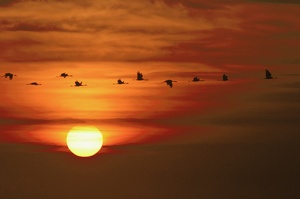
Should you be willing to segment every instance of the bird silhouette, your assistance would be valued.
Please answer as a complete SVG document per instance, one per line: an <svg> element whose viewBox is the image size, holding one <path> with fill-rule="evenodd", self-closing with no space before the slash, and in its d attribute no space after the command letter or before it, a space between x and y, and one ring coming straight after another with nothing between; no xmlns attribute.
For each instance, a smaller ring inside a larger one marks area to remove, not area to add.
<svg viewBox="0 0 300 199"><path fill-rule="evenodd" d="M200 78L198 78L197 76L195 77L190 81L187 82L196 82L203 81L205 80L200 80Z"/></svg>
<svg viewBox="0 0 300 199"><path fill-rule="evenodd" d="M6 73L1 77L10 78L8 79L12 80L14 76L18 76L11 73Z"/></svg>
<svg viewBox="0 0 300 199"><path fill-rule="evenodd" d="M170 80L166 80L163 82L161 83L165 83L169 86L170 86L171 89L173 86L173 82L178 82L176 81Z"/></svg>
<svg viewBox="0 0 300 199"><path fill-rule="evenodd" d="M64 78L68 77L72 77L73 76L66 73L61 73L60 76L56 76L59 77L64 77Z"/></svg>
<svg viewBox="0 0 300 199"><path fill-rule="evenodd" d="M142 73L138 71L137 74L137 80L145 80L143 78L143 74Z"/></svg>
<svg viewBox="0 0 300 199"><path fill-rule="evenodd" d="M76 80L75 83L74 87L75 85L76 87L83 86L88 86L85 84L86 85L81 84L83 83Z"/></svg>
<svg viewBox="0 0 300 199"><path fill-rule="evenodd" d="M228 80L228 76L224 74L223 73L223 78L222 76L223 81L227 81Z"/></svg>
<svg viewBox="0 0 300 199"><path fill-rule="evenodd" d="M136 80L140 81L145 80L149 80L148 79L144 79L143 76L143 75L139 70L137 73L137 76Z"/></svg>
<svg viewBox="0 0 300 199"><path fill-rule="evenodd" d="M270 71L266 69L265 72L265 79L273 79L272 75Z"/></svg>
<svg viewBox="0 0 300 199"><path fill-rule="evenodd" d="M42 85L36 82L32 82L26 85L33 85L37 86L38 85Z"/></svg>
<svg viewBox="0 0 300 199"><path fill-rule="evenodd" d="M194 77L192 81L195 82L201 81L200 80L197 76L195 77Z"/></svg>
<svg viewBox="0 0 300 199"><path fill-rule="evenodd" d="M127 83L126 83L120 79L118 79L116 84L129 84Z"/></svg>

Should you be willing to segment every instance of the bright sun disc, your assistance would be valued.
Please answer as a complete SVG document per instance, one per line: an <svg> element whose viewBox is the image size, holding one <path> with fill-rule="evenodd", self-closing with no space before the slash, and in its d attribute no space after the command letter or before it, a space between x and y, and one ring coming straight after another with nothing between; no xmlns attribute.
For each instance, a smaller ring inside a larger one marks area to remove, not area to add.
<svg viewBox="0 0 300 199"><path fill-rule="evenodd" d="M93 126L75 126L69 131L66 139L67 145L71 152L76 155L82 157L88 157L94 155L101 149L103 142L102 134L101 133L98 128L97 128Z"/></svg>

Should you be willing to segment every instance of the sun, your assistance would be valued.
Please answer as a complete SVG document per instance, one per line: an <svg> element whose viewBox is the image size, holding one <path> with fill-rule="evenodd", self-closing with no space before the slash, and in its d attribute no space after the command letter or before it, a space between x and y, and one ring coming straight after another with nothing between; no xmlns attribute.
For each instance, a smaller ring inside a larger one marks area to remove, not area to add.
<svg viewBox="0 0 300 199"><path fill-rule="evenodd" d="M67 145L70 151L77 156L84 157L89 157L95 155L101 148L103 143L103 139L102 134L99 130L99 129L94 126L75 126L69 131L66 139Z"/></svg>

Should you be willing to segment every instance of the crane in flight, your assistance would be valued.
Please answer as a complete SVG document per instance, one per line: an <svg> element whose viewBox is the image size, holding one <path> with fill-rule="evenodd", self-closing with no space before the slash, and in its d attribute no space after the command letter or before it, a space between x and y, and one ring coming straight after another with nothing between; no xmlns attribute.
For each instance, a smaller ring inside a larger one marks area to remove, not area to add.
<svg viewBox="0 0 300 199"><path fill-rule="evenodd" d="M10 78L8 79L12 80L14 76L18 76L11 73L6 73L1 77Z"/></svg>
<svg viewBox="0 0 300 199"><path fill-rule="evenodd" d="M222 76L223 81L227 81L228 80L228 76L224 74L223 73L223 78Z"/></svg>
<svg viewBox="0 0 300 199"><path fill-rule="evenodd" d="M270 71L266 69L265 72L265 79L273 79L272 75Z"/></svg>
<svg viewBox="0 0 300 199"><path fill-rule="evenodd" d="M83 85L82 82L80 82L76 80L75 83L74 87L75 85L77 87L82 86L88 86L85 84Z"/></svg>
<svg viewBox="0 0 300 199"><path fill-rule="evenodd" d="M38 85L43 85L36 82L32 82L26 85L33 85L37 86Z"/></svg>
<svg viewBox="0 0 300 199"><path fill-rule="evenodd" d="M127 83L126 83L120 79L118 79L116 84L129 84Z"/></svg>
<svg viewBox="0 0 300 199"><path fill-rule="evenodd" d="M171 89L173 86L173 82L178 82L176 81L170 80L166 80L163 82L161 83L166 83Z"/></svg>
<svg viewBox="0 0 300 199"><path fill-rule="evenodd" d="M61 73L60 76L56 76L59 77L64 77L64 78L68 77L72 77L73 76L66 73Z"/></svg>

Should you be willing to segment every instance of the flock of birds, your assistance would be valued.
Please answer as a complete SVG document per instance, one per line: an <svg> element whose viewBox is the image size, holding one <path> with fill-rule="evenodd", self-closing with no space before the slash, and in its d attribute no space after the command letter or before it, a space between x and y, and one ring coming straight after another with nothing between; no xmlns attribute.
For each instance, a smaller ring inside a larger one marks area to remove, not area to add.
<svg viewBox="0 0 300 199"><path fill-rule="evenodd" d="M171 89L173 86L173 82L178 82L170 79L169 79L162 82L160 83L166 83ZM142 73L138 71L136 80L140 81L145 80L149 80L143 78L143 74ZM6 73L1 77L9 78L11 81L15 75L16 77L17 75L10 73ZM266 68L265 73L266 71L266 75L265 79L273 79L272 74ZM71 85L77 87L83 86L87 86L87 84L81 84L83 83L76 80L74 85ZM73 77L73 76L66 73L61 73L58 77L62 77L64 78L69 77ZM200 80L201 79L196 76L190 81L192 82L196 82L203 81L205 80ZM129 84L127 83L126 83L120 79L118 79L116 84ZM32 82L27 84L28 85L33 85L35 86L42 85L36 82ZM225 74L223 74L222 79L224 81L228 81L228 76Z"/></svg>

